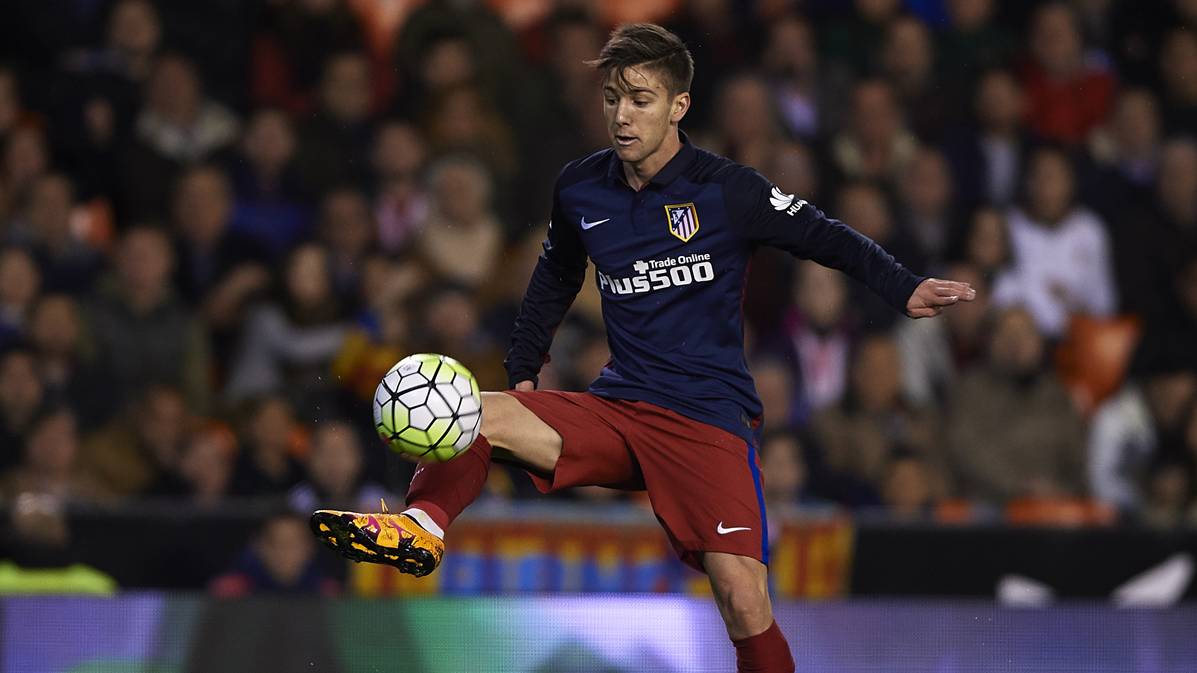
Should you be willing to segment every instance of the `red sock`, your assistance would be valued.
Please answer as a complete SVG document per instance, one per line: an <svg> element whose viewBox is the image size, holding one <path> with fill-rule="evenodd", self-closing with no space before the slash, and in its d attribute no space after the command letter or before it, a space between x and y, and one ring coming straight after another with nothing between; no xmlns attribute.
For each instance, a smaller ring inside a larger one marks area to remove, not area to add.
<svg viewBox="0 0 1197 673"><path fill-rule="evenodd" d="M760 634L746 638L732 641L736 649L737 673L794 673L795 665L788 644L778 625L774 621L769 628Z"/></svg>
<svg viewBox="0 0 1197 673"><path fill-rule="evenodd" d="M492 446L480 434L466 452L447 462L422 464L415 473L409 487L406 500L407 507L422 509L443 531L470 504L479 496L487 480L491 462Z"/></svg>

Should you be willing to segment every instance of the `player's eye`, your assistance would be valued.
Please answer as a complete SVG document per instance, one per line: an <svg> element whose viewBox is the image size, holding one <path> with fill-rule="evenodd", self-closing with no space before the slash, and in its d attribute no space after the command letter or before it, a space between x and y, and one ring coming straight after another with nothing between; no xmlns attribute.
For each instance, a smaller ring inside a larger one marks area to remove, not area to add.
<svg viewBox="0 0 1197 673"><path fill-rule="evenodd" d="M612 98L605 98L605 103L610 106L614 106L616 104L616 100Z"/></svg>
<svg viewBox="0 0 1197 673"><path fill-rule="evenodd" d="M636 106L642 108L646 107L649 105L649 101L645 100L636 100L635 103Z"/></svg>

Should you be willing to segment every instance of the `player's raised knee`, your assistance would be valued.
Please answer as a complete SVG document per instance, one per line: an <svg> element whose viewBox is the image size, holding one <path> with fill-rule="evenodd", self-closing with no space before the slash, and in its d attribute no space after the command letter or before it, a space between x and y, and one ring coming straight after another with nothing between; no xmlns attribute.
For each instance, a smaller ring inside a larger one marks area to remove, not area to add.
<svg viewBox="0 0 1197 673"><path fill-rule="evenodd" d="M561 453L562 439L558 433L512 395L496 392L483 392L482 397L482 424L481 433L493 446L507 450L513 457L542 472L552 472Z"/></svg>

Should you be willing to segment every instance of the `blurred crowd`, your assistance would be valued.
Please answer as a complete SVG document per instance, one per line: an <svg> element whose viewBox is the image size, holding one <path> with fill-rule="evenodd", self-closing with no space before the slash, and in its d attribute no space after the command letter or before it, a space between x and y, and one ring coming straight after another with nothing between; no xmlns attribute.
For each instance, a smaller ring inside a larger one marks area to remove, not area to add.
<svg viewBox="0 0 1197 673"><path fill-rule="evenodd" d="M957 520L987 516L1139 521L1169 528L1197 520L1197 1L795 0L384 2L349 0L27 2L6 3L0 35L0 499L34 514L55 503L106 506L164 498L208 508L250 497L306 512L316 507L371 508L388 492L400 502L412 467L387 453L370 427L370 400L380 376L405 353L437 351L463 360L487 390L506 387L502 359L515 313L544 236L554 177L565 162L607 145L596 73L586 66L618 20L655 20L683 36L695 56L694 106L682 125L696 144L744 163L882 244L913 271L971 282L979 298L934 320L907 321L839 272L762 250L753 265L745 307L750 362L766 412L762 459L769 506L875 511L910 520ZM608 359L596 289L591 279L556 338L541 387L582 390ZM495 468L486 498L523 498L532 490L520 473ZM263 531L260 542L311 543L286 515ZM609 501L624 495L586 488L566 497Z"/></svg>

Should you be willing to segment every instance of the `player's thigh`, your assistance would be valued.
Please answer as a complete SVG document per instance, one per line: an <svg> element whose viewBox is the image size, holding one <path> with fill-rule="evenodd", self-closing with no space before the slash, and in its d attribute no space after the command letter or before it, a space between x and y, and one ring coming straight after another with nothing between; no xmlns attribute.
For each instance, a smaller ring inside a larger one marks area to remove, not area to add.
<svg viewBox="0 0 1197 673"><path fill-rule="evenodd" d="M770 598L768 592L767 567L755 558L720 552L707 552L702 554L702 564L708 575L717 604L733 639L749 637L762 632L770 626L773 620Z"/></svg>
<svg viewBox="0 0 1197 673"><path fill-rule="evenodd" d="M481 434L495 447L504 451L516 460L542 472L552 472L561 454L562 436L513 396L502 392L482 392L482 421Z"/></svg>
<svg viewBox="0 0 1197 673"><path fill-rule="evenodd" d="M753 445L725 430L680 416L674 412L638 402L639 420L634 426L631 446L643 474L653 508L682 560L697 569L706 571L699 560L704 552L720 552L753 558L767 564L767 529L758 459Z"/></svg>
<svg viewBox="0 0 1197 673"><path fill-rule="evenodd" d="M554 391L511 391L497 396L492 404L498 411L492 425L487 425L488 402L484 400L483 433L491 443L506 450L508 455L496 450L497 458L513 458L525 466L538 490L545 493L581 486L593 485L626 490L644 489L643 479L620 428L627 425L626 404L602 399L590 393ZM545 432L545 425L553 435Z"/></svg>

